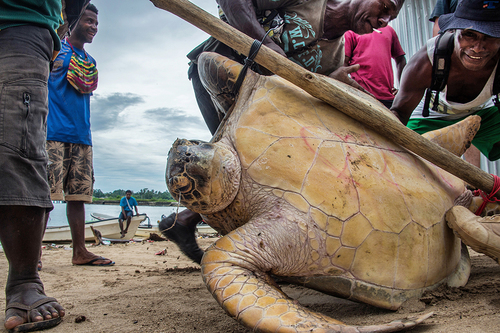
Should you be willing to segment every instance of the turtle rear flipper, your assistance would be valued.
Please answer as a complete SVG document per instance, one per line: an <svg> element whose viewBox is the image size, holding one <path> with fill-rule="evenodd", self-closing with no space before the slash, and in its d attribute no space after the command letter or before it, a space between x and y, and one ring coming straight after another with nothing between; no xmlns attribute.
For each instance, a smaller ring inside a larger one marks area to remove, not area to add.
<svg viewBox="0 0 500 333"><path fill-rule="evenodd" d="M474 215L471 211L464 207L460 206L453 206L446 214L446 220L450 228L454 230L456 234L460 237L463 242L477 252L483 253L492 258L499 263L500 253L500 215L482 217Z"/></svg>
<svg viewBox="0 0 500 333"><path fill-rule="evenodd" d="M472 139L473 139L480 127L481 118L479 116L473 115L453 125L440 129L425 133L423 136L433 142L453 153L457 156L461 156L470 147Z"/></svg>

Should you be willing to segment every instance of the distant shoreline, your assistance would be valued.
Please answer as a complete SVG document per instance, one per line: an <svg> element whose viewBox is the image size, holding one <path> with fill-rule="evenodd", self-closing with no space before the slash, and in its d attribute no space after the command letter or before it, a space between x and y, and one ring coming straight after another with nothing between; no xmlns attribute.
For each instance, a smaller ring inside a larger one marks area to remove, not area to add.
<svg viewBox="0 0 500 333"><path fill-rule="evenodd" d="M153 201L143 201L137 200L138 205L141 206L158 206L173 207L177 207L179 203L175 202L171 202ZM99 205L119 205L120 201L118 200L97 200L93 202L90 204Z"/></svg>

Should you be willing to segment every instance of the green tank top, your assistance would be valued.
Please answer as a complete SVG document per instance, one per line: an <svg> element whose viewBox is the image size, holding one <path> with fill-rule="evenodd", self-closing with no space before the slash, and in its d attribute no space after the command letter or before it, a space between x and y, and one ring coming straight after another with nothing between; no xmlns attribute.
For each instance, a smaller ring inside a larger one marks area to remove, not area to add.
<svg viewBox="0 0 500 333"><path fill-rule="evenodd" d="M62 7L61 0L0 0L0 30L11 27L23 25L35 25L45 27L49 30L54 40L54 49L60 51L61 43L56 31L57 29L63 22L61 14Z"/></svg>

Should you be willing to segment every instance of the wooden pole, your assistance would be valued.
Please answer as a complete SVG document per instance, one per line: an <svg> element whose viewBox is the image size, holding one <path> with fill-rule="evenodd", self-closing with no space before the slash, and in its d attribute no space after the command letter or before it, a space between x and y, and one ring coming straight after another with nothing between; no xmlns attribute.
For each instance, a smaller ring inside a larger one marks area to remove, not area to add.
<svg viewBox="0 0 500 333"><path fill-rule="evenodd" d="M344 113L357 120L384 136L468 183L488 193L492 191L494 184L493 176L454 155L445 149L435 144L403 125L397 120L388 115L386 109L365 99L363 93L347 85L323 75L312 73L263 45L256 57L255 61L274 73L303 89L313 96L322 100ZM156 7L166 10L185 20L241 53L247 55L253 42L251 38L186 0L151 0Z"/></svg>

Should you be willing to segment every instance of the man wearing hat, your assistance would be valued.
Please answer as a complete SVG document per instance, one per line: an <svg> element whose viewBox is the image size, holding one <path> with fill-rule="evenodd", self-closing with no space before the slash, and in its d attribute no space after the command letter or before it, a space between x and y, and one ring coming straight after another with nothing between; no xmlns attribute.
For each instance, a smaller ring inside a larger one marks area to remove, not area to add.
<svg viewBox="0 0 500 333"><path fill-rule="evenodd" d="M481 127L472 142L491 162L500 158L500 112L492 99L495 74L500 81L500 75L496 74L500 55L500 0L461 0L454 13L440 16L438 23L442 33L454 33L454 48L451 57L450 69L446 87L440 92L438 99L432 94L428 115L424 116L424 92L431 86L434 50L437 37L430 39L423 48L411 58L403 73L400 89L390 110L406 125L420 134L451 125L473 114L481 117ZM485 219L478 217L462 228L454 228L467 245L471 245L465 239L474 239L472 248L482 248L482 252L497 260L500 256L500 215ZM434 108L433 100L437 102Z"/></svg>

